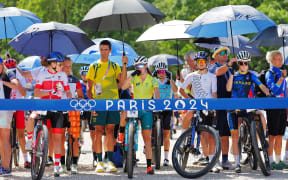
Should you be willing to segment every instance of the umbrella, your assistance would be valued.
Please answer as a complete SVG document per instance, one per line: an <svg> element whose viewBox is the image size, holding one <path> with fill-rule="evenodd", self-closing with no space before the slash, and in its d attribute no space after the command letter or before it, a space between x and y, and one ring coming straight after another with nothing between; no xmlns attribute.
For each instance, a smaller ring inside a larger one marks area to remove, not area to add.
<svg viewBox="0 0 288 180"><path fill-rule="evenodd" d="M287 65L288 65L288 56L287 58L288 52L288 46L282 46L282 47L278 49L280 50L278 51L283 52L283 55L284 63L282 64Z"/></svg>
<svg viewBox="0 0 288 180"><path fill-rule="evenodd" d="M160 61L163 62L164 62L169 65L183 64L183 61L179 58L177 56L166 54L158 54L160 55L155 55L149 58L148 61L148 66L155 65L159 63Z"/></svg>
<svg viewBox="0 0 288 180"><path fill-rule="evenodd" d="M117 63L121 66L122 66L122 56L123 52L122 45L122 41L114 40L116 39L106 38L97 38L99 39L95 39L92 41L96 44L84 50L81 54L77 55L74 55L70 56L70 57L74 63L77 63L90 64L96 60L100 58L100 50L99 52L100 46L100 42L103 40L108 40L110 41L112 45L112 49L111 53L109 57L110 60ZM128 58L128 62L127 66L131 66L133 63L134 57L135 59L138 55L137 54L132 47L125 43L124 42L125 53Z"/></svg>
<svg viewBox="0 0 288 180"><path fill-rule="evenodd" d="M7 51L8 53L7 39L13 38L14 37L18 34L26 29L26 28L35 23L42 23L41 19L34 14L28 11L23 9L19 9L15 7L8 7L6 8L0 8L0 39L6 39L6 45Z"/></svg>
<svg viewBox="0 0 288 180"><path fill-rule="evenodd" d="M19 68L26 71L27 70L31 70L38 67L42 66L41 64L41 60L39 56L31 56L27 57L21 61L20 62L18 65Z"/></svg>
<svg viewBox="0 0 288 180"><path fill-rule="evenodd" d="M0 8L4 8L6 6L2 3L0 3Z"/></svg>
<svg viewBox="0 0 288 180"><path fill-rule="evenodd" d="M90 40L86 34L79 28L71 24L65 24L54 22L47 23L37 23L32 25L23 32L18 35L8 43L17 50L21 54L43 56L48 56L50 52L57 51L62 53L65 55L75 54L79 54L85 49L89 47L94 44L92 40Z"/></svg>
<svg viewBox="0 0 288 180"><path fill-rule="evenodd" d="M287 37L288 35L288 24L279 24L281 25L273 26L272 26L256 34L248 43L249 44L257 46L271 46L275 47L283 46L285 43L285 37Z"/></svg>
<svg viewBox="0 0 288 180"><path fill-rule="evenodd" d="M108 1L101 2L92 7L82 20L80 24L80 28L85 28L90 30L100 32L100 31L121 30L122 36L123 48L124 52L124 43L123 30L129 30L141 27L147 25L155 24L165 17L163 13L151 4L147 2L140 0L110 0Z"/></svg>
<svg viewBox="0 0 288 180"><path fill-rule="evenodd" d="M217 47L224 46L229 47L231 52L233 51L232 42L231 37L217 37L213 38L200 38L195 40L194 43L195 45L209 49L213 49ZM234 52L236 55L239 51L244 50L248 51L251 55L252 56L262 56L262 55L259 49L255 46L251 45L247 45L249 39L243 36L239 36L241 35L237 36L233 36L234 48Z"/></svg>
<svg viewBox="0 0 288 180"><path fill-rule="evenodd" d="M261 31L271 26L275 26L277 24L267 16L261 12L250 6L246 5L229 5L223 6L213 8L197 17L185 32L195 37L229 37L242 34L253 33ZM232 40L232 48L233 46L233 37Z"/></svg>
<svg viewBox="0 0 288 180"><path fill-rule="evenodd" d="M146 41L161 41L172 40L176 40L176 44L177 54L176 61L178 58L178 40L182 40L194 38L191 35L184 33L189 26L190 26L192 22L191 21L175 20L171 20L173 21L169 21L162 23L157 24L153 26L147 30L136 40L137 42ZM179 71L179 64L175 63L178 65L178 73Z"/></svg>

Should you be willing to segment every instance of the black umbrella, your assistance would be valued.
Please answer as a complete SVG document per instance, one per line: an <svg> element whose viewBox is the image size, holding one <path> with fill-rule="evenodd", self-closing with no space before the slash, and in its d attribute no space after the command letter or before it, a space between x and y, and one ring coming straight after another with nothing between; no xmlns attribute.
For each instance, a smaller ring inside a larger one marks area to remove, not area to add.
<svg viewBox="0 0 288 180"><path fill-rule="evenodd" d="M97 4L89 10L89 11L85 16L81 22L80 25L81 28L85 28L97 32L115 30L121 30L122 35L123 49L123 55L124 53L124 43L123 30L129 30L141 27L147 25L155 24L165 17L163 13L151 4L147 2L140 0L108 0L110 1L105 1Z"/></svg>

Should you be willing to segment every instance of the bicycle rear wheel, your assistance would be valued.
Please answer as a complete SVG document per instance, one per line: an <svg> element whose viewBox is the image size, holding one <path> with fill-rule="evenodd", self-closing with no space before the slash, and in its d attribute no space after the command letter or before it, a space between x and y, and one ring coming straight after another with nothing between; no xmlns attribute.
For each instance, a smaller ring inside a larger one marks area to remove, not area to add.
<svg viewBox="0 0 288 180"><path fill-rule="evenodd" d="M135 149L134 150L135 143L134 139L135 127L133 122L131 122L129 123L128 136L128 144L126 160L126 169L128 173L128 178L133 178L134 161Z"/></svg>
<svg viewBox="0 0 288 180"><path fill-rule="evenodd" d="M154 150L155 156L155 169L160 169L161 152L161 124L160 120L157 120L155 124L155 129L154 127L155 134L154 132L156 142L155 143L155 152Z"/></svg>
<svg viewBox="0 0 288 180"><path fill-rule="evenodd" d="M73 154L73 145L72 141L73 141L71 137L70 138L70 134L67 141L67 147L68 145L66 153L66 167L67 171L70 171L71 169L71 167L73 155L72 152Z"/></svg>
<svg viewBox="0 0 288 180"><path fill-rule="evenodd" d="M48 147L48 130L46 126L44 124L43 126L39 126L36 128L34 130L36 137L34 135L34 145L33 150L31 154L31 175L33 180L40 180L42 177L44 173L46 161L47 161Z"/></svg>
<svg viewBox="0 0 288 180"><path fill-rule="evenodd" d="M265 176L267 176L271 175L270 167L270 163L268 153L268 147L269 147L268 143L265 138L263 128L260 123L261 120L259 116L259 121L257 121L253 120L251 123L251 135L253 148L256 156L258 160L258 163L262 172Z"/></svg>
<svg viewBox="0 0 288 180"><path fill-rule="evenodd" d="M186 178L196 178L204 175L210 171L215 165L219 158L221 151L221 143L220 138L218 134L214 128L207 126L203 125L199 125L195 131L195 137L193 142L194 146L191 146L192 127L186 130L178 139L175 144L173 148L172 157L172 162L173 166L177 173ZM215 151L214 156L207 166L199 166L194 163L200 158L203 153L202 148L200 142L200 136L205 132L212 136L212 138L215 143Z"/></svg>

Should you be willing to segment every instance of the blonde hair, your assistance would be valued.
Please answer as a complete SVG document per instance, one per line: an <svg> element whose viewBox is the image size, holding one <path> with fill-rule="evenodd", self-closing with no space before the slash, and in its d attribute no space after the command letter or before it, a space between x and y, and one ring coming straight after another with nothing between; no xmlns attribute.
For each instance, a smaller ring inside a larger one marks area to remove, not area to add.
<svg viewBox="0 0 288 180"><path fill-rule="evenodd" d="M2 63L3 67L2 72L0 75L2 79L5 78L6 74L7 74L8 70L4 64L5 63Z"/></svg>
<svg viewBox="0 0 288 180"><path fill-rule="evenodd" d="M266 54L266 58L267 62L271 65L271 60L277 55L281 55L282 58L282 56L281 52L277 50L272 50L274 51L268 51ZM282 59L282 64L283 62L283 57Z"/></svg>

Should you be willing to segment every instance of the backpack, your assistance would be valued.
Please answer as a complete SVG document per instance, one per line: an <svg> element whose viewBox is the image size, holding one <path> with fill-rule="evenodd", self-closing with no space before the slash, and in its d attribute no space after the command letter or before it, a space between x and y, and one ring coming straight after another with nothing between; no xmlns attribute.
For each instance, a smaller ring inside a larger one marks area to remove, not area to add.
<svg viewBox="0 0 288 180"><path fill-rule="evenodd" d="M272 72L272 73L274 77L275 82L277 82L277 76L275 72L271 70L262 70L258 76L258 78L263 84L264 85L267 87L265 78L266 74L268 71ZM259 87L259 86L256 85L254 89L255 98L256 97L267 97L265 93L263 93Z"/></svg>
<svg viewBox="0 0 288 180"><path fill-rule="evenodd" d="M114 151L112 161L117 168L119 167L123 167L123 152L120 146L122 145L118 143L115 143L114 147Z"/></svg>

